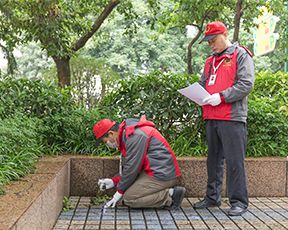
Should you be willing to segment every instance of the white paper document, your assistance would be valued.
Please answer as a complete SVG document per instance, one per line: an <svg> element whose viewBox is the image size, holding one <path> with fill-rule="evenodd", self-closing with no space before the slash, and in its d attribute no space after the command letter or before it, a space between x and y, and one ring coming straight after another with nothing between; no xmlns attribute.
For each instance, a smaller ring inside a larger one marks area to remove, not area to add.
<svg viewBox="0 0 288 230"><path fill-rule="evenodd" d="M191 100L202 106L203 105L205 105L205 103L203 103L203 100L207 97L211 95L197 82L189 86L178 90L181 94L185 96Z"/></svg>

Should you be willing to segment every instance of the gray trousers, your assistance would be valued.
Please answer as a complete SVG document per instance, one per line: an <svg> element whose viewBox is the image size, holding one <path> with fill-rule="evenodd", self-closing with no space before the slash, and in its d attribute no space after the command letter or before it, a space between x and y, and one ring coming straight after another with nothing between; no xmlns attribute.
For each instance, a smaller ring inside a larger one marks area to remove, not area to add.
<svg viewBox="0 0 288 230"><path fill-rule="evenodd" d="M208 120L206 123L206 132L208 143L208 151L207 166L208 178L206 195L206 199L212 202L219 202L221 199L221 191L223 179L224 159L226 160L227 172L227 183L229 203L233 206L238 206L244 208L248 208L248 202L247 181L244 162L247 142L247 137L246 124L242 122L217 120Z"/></svg>
<svg viewBox="0 0 288 230"><path fill-rule="evenodd" d="M160 181L153 177L147 175L143 171L138 177L134 183L126 190L124 194L123 199L124 204L132 208L158 208L167 207L171 206L172 202L172 198L169 194L169 188L174 187L176 183L176 179L171 180L167 181Z"/></svg>

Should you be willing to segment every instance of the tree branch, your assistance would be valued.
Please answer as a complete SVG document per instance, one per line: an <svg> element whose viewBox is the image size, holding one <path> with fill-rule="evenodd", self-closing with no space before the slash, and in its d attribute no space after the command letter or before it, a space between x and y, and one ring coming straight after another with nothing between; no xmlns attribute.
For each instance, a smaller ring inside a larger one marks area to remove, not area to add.
<svg viewBox="0 0 288 230"><path fill-rule="evenodd" d="M104 21L118 4L120 3L120 0L111 0L107 6L105 8L100 15L95 21L90 31L89 31L81 37L80 38L75 44L72 48L73 51L76 51L83 47L86 43L100 27Z"/></svg>
<svg viewBox="0 0 288 230"><path fill-rule="evenodd" d="M0 43L0 47L4 53L4 57L6 58L8 63L7 64L7 74L12 74L12 76L17 68L17 63L12 51L11 50Z"/></svg>

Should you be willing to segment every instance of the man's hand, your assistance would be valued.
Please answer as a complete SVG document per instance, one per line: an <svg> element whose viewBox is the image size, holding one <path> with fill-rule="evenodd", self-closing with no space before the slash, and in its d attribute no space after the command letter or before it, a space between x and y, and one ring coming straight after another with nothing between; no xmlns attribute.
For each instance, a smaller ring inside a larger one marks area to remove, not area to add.
<svg viewBox="0 0 288 230"><path fill-rule="evenodd" d="M121 193L117 192L116 192L111 200L106 203L104 207L105 208L107 208L111 206L113 208L114 208L117 202L121 199L123 195Z"/></svg>
<svg viewBox="0 0 288 230"><path fill-rule="evenodd" d="M216 106L220 104L221 102L220 94L218 93L214 93L216 94L213 94L205 98L203 101L205 104L209 104L213 106Z"/></svg>
<svg viewBox="0 0 288 230"><path fill-rule="evenodd" d="M114 183L112 179L106 178L102 179L99 179L98 181L98 185L100 189L100 191L106 191L104 190L112 188L114 187Z"/></svg>

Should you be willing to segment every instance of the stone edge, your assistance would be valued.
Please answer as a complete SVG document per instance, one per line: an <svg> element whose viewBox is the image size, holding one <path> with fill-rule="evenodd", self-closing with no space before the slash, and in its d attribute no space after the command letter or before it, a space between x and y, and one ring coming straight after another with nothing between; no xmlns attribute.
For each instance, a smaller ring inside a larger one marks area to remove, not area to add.
<svg viewBox="0 0 288 230"><path fill-rule="evenodd" d="M1 210L12 210L15 208L22 208L19 210L10 212L10 213L6 219L0 222L0 229L10 229L14 230L19 229L23 230L27 229L52 229L62 209L63 196L69 196L70 192L70 156L50 157L45 156L37 161L35 172L28 175L21 179L20 183L28 181L30 177L35 178L46 178L41 181L34 180L32 186L29 187L22 196L15 196L18 192L13 185L17 183L17 181L5 186L9 193L2 196L1 198L4 204L1 204ZM8 200L10 201L5 203L5 196ZM16 186L17 190L21 189L20 186ZM42 182L41 186L37 185Z"/></svg>

